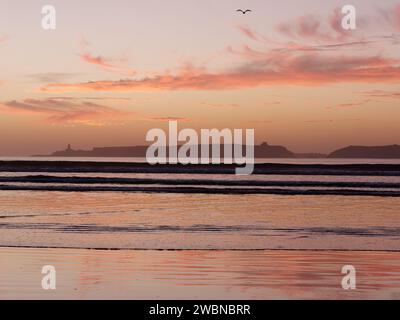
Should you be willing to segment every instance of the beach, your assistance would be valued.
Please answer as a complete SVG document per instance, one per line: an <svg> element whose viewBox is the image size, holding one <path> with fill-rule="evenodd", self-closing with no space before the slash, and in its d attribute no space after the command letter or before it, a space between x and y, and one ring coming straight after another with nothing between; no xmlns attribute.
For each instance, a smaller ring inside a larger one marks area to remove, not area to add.
<svg viewBox="0 0 400 320"><path fill-rule="evenodd" d="M0 172L0 255L1 261L0 298L75 299L143 299L279 299L360 299L400 299L400 223L398 217L400 183L397 164L308 166L309 170L323 170L323 174L259 174L243 176L222 173L215 167L195 173L159 173L160 168L155 167L155 172L136 172L143 164L109 163L89 164L43 162L19 163L14 170L5 171L11 164L2 162ZM57 268L58 289L48 292L40 288L41 267L51 264ZM346 264L357 268L357 291L346 291L341 287L342 269ZM284 164L279 166L290 172L299 165ZM352 175L332 174L332 170L339 172L347 171L353 167ZM119 168L117 173L106 168ZM261 167L277 167L276 163Z"/></svg>
<svg viewBox="0 0 400 320"><path fill-rule="evenodd" d="M0 299L197 299L228 300L228 306L216 306L204 311L210 317L218 313L241 317L244 306L235 306L229 300L274 299L400 299L400 89L400 0L356 0L351 2L304 0L290 1L126 1L18 1L2 0L0 27L0 219ZM193 315L175 302L159 313L159 302L149 301L152 309L130 310L132 315L145 311L143 318ZM259 318L258 313L242 315ZM264 306L257 311L271 311Z"/></svg>
<svg viewBox="0 0 400 320"><path fill-rule="evenodd" d="M7 299L173 299L208 299L252 299L256 300L269 299L400 299L400 257L399 253L376 252L250 251L136 251L123 250L115 251L64 249L51 249L1 248L0 253L2 263L0 269L0 299ZM341 286L341 267L351 261L357 268L357 290L344 291ZM49 264L55 266L57 271L57 290L44 291L41 286L41 267Z"/></svg>

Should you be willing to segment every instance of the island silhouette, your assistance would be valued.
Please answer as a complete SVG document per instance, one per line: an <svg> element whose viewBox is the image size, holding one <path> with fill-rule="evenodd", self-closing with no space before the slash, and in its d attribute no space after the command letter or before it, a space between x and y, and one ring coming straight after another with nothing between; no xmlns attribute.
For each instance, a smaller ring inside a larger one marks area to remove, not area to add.
<svg viewBox="0 0 400 320"><path fill-rule="evenodd" d="M349 146L335 151L328 155L328 158L366 158L371 159L375 158L386 159L395 159L400 158L400 145L388 145L386 146Z"/></svg>
<svg viewBox="0 0 400 320"><path fill-rule="evenodd" d="M57 151L49 155L45 155L44 157L129 157L142 158L146 157L148 146L126 146L104 147L96 147L91 150L74 150L69 144L66 149L61 151ZM290 151L286 148L287 147L270 145L265 142L260 145L254 146L255 158L295 158L296 154ZM224 146L220 144L220 151L222 157L224 154ZM198 144L199 155L202 146ZM211 155L212 144L210 145L209 150ZM243 150L246 148L242 145ZM178 146L179 149L182 146ZM168 154L168 147L167 152Z"/></svg>
<svg viewBox="0 0 400 320"><path fill-rule="evenodd" d="M400 159L400 145L372 146L350 146L336 150L328 154L316 153L295 153L280 145L270 145L265 142L254 147L254 152L255 158L322 158L363 159ZM122 157L145 158L148 147L144 145L140 146L122 146L100 147L96 147L91 150L74 150L69 143L65 150L57 151L49 155L35 155L35 157ZM224 154L224 146L222 144L219 149L222 157ZM199 155L202 145L198 145ZM211 150L212 146L209 146L211 155ZM241 147L245 150L245 146Z"/></svg>

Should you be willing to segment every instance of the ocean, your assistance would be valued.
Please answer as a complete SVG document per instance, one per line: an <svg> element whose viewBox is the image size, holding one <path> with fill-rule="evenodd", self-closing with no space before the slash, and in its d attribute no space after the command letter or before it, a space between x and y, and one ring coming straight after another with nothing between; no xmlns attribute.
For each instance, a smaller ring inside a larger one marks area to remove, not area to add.
<svg viewBox="0 0 400 320"><path fill-rule="evenodd" d="M0 175L0 285L0 298L50 298L49 294L42 291L35 279L41 277L38 267L42 264L57 265L62 275L61 288L53 298L197 298L222 297L239 299L294 298L400 298L400 181L399 170L383 175L319 175L263 174L247 176L220 174L73 172L18 172L2 171ZM348 264L356 266L360 275L358 292L345 292L341 287L341 267ZM334 164L399 164L399 160L366 160L334 160ZM330 164L332 160L300 159L287 164ZM80 161L121 162L107 159L76 159ZM215 295L207 295L211 288ZM20 279L13 284L9 279Z"/></svg>

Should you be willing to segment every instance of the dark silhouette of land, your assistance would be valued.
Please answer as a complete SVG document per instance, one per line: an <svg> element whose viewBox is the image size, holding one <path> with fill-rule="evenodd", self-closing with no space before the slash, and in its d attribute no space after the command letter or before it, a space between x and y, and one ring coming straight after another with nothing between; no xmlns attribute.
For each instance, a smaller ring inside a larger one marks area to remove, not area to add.
<svg viewBox="0 0 400 320"><path fill-rule="evenodd" d="M386 159L395 159L400 158L400 145L390 145L388 146L350 146L335 151L328 155L328 158L354 158L352 159L360 158L375 159L373 158Z"/></svg>
<svg viewBox="0 0 400 320"><path fill-rule="evenodd" d="M350 146L336 150L328 155L319 153L294 153L283 146L275 145L270 145L265 142L254 147L255 158L322 158L365 159L400 159L400 145L376 146ZM132 146L110 147L98 147L91 150L75 150L69 145L65 150L55 152L50 155L36 156L39 157L122 157L145 158L148 146ZM224 157L224 148L221 144L220 149L221 157ZM197 146L199 155L200 155L201 145ZM243 155L245 155L245 146L242 145ZM212 146L209 146L209 154L211 155ZM167 149L167 157L168 155L168 147Z"/></svg>
<svg viewBox="0 0 400 320"><path fill-rule="evenodd" d="M69 144L66 150L54 152L49 156L54 157L122 157L145 158L148 146L136 146L114 147L102 147L94 148L91 150L73 150ZM283 146L275 146L264 143L255 147L254 150L256 158L295 158L296 155ZM222 158L224 155L224 146L220 145L220 152ZM200 154L201 146L197 146L199 155ZM212 146L209 146L209 154L211 155ZM245 147L242 146L243 154L245 154ZM179 149L182 146L178 146Z"/></svg>

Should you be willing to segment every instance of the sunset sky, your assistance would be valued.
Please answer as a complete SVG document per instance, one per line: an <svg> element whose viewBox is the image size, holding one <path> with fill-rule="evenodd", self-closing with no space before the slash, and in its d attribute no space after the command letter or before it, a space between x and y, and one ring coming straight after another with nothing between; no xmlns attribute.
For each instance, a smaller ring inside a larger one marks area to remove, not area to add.
<svg viewBox="0 0 400 320"><path fill-rule="evenodd" d="M144 144L147 131L152 128L167 128L168 119L178 119L180 128L255 128L256 143L266 142L285 146L295 152L329 152L346 145L373 145L400 144L400 1L384 0L320 1L316 0L276 1L254 0L194 0L144 1L126 0L102 1L52 0L46 1L0 0L0 156L14 156L47 153L64 148L69 143L76 149L90 149L97 146L115 146ZM41 28L41 7L47 4L55 6L57 13L57 30L47 32ZM341 6L351 4L357 8L357 30L346 31L341 28ZM245 15L235 12L240 8L253 10Z"/></svg>

